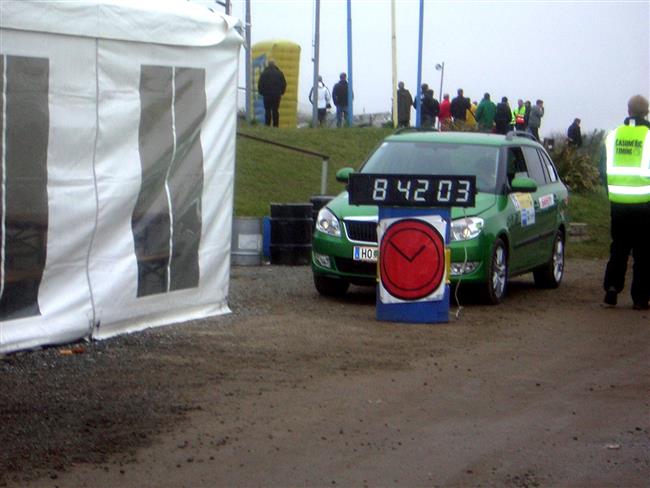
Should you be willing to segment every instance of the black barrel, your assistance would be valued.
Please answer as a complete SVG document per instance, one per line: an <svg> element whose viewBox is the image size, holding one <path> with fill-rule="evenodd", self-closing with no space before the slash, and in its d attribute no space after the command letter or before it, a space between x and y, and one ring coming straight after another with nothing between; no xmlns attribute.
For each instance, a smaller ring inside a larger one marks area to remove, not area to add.
<svg viewBox="0 0 650 488"><path fill-rule="evenodd" d="M312 212L313 224L314 227L317 220L317 217L320 210L322 208L330 201L334 198L334 196L328 195L316 195L309 198L313 208Z"/></svg>
<svg viewBox="0 0 650 488"><path fill-rule="evenodd" d="M305 265L311 262L312 214L313 207L311 203L292 203L290 204L271 204L270 219L271 232L270 241L270 264L289 265Z"/></svg>

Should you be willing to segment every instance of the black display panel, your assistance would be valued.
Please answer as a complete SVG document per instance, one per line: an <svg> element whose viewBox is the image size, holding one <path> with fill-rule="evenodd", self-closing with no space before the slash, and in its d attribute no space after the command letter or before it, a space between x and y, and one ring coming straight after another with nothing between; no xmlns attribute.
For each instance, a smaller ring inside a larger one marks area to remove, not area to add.
<svg viewBox="0 0 650 488"><path fill-rule="evenodd" d="M404 175L372 174L352 173L349 178L348 188L350 205L359 205L402 206L413 207L471 207L475 205L476 175Z"/></svg>

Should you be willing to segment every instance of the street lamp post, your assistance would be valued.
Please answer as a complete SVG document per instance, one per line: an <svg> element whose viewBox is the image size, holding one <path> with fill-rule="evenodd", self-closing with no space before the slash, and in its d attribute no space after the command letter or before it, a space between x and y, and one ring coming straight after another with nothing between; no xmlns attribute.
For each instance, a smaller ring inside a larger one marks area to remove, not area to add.
<svg viewBox="0 0 650 488"><path fill-rule="evenodd" d="M435 65L435 69L442 72L441 73L440 84L440 89L438 97L438 98L441 104L443 100L443 94L442 90L443 90L444 68L444 60L442 63L438 63ZM442 130L441 124L439 119L438 118L439 130Z"/></svg>
<svg viewBox="0 0 650 488"><path fill-rule="evenodd" d="M439 98L441 102L442 100L443 92L442 94L443 84L444 75L445 63L443 62L435 65L435 69L442 72L441 73L440 85Z"/></svg>

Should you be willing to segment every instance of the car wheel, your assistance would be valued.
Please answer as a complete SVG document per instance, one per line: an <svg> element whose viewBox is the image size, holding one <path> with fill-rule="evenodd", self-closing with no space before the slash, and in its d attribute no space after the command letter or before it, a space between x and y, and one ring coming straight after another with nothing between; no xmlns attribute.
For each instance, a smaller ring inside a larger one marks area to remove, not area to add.
<svg viewBox="0 0 650 488"><path fill-rule="evenodd" d="M341 279L328 277L320 275L314 275L314 283L317 290L322 296L337 296L339 297L345 295L349 287L349 282L345 280Z"/></svg>
<svg viewBox="0 0 650 488"><path fill-rule="evenodd" d="M506 291L508 276L508 259L506 245L501 239L497 238L493 247L490 260L488 264L488 273L487 280L483 289L483 299L489 304L499 304L505 295Z"/></svg>
<svg viewBox="0 0 650 488"><path fill-rule="evenodd" d="M536 286L542 288L558 288L563 277L565 260L564 259L564 238L562 232L558 231L554 239L551 257L547 263L537 268L533 272L534 279Z"/></svg>

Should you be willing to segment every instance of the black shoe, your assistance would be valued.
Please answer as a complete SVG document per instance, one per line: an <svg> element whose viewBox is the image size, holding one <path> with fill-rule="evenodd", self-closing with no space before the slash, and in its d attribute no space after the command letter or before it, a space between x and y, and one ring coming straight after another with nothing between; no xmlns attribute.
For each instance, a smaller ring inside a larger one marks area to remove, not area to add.
<svg viewBox="0 0 650 488"><path fill-rule="evenodd" d="M633 309L636 310L649 310L650 308L650 306L648 302L643 303L641 302L635 302L633 305Z"/></svg>
<svg viewBox="0 0 650 488"><path fill-rule="evenodd" d="M604 298L604 303L611 306L615 306L617 303L617 293L615 289L611 288L607 290L607 291Z"/></svg>

